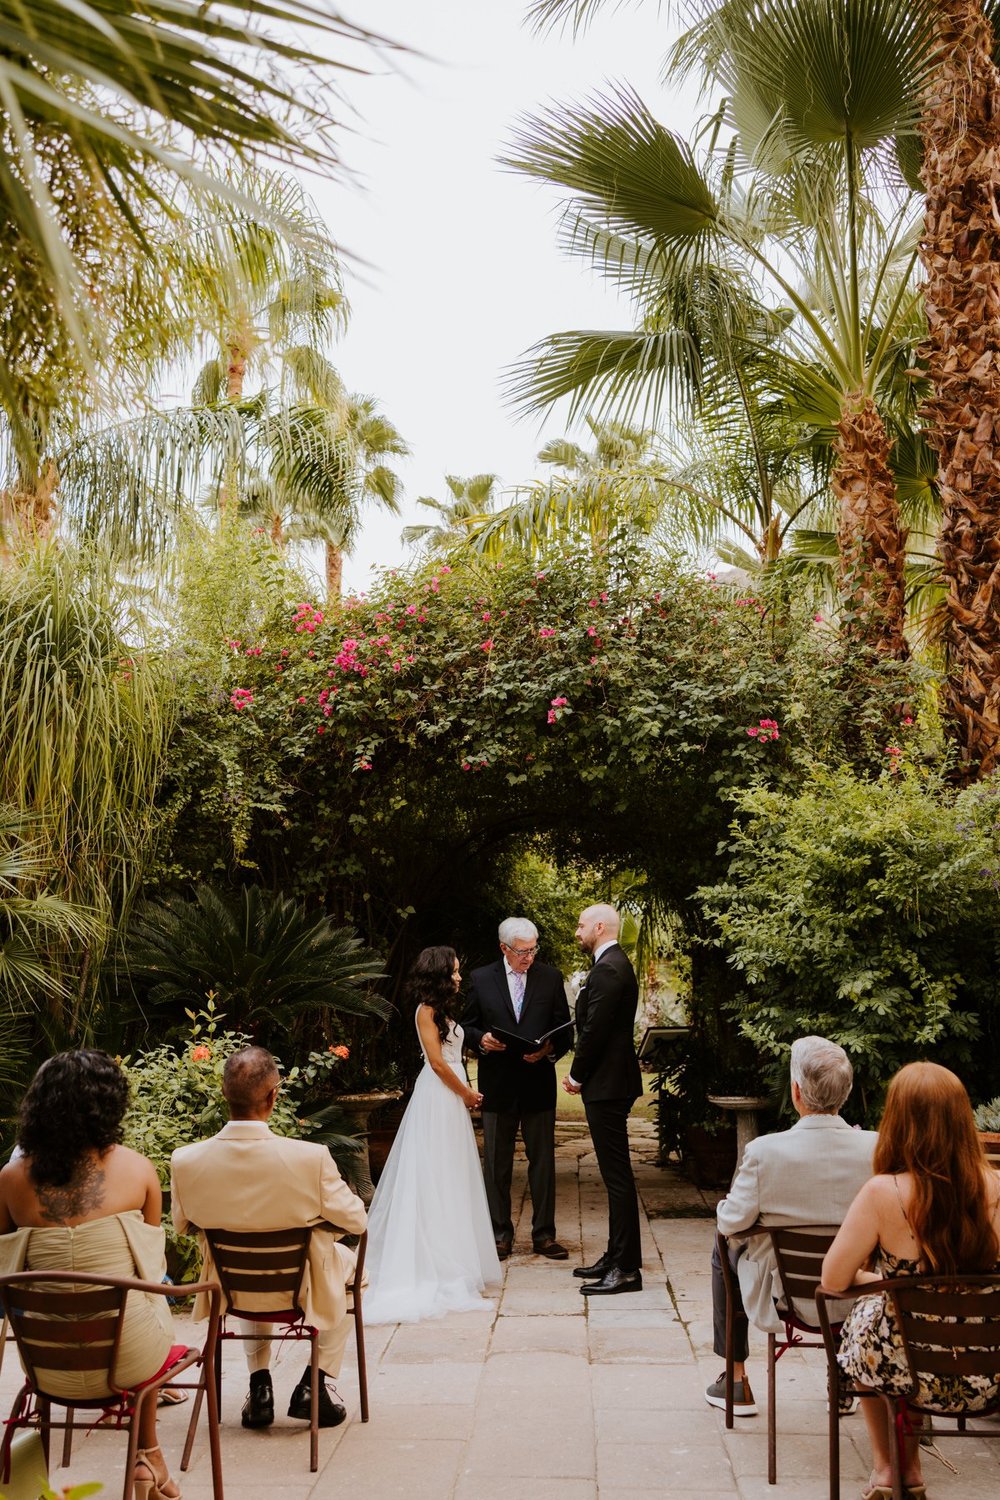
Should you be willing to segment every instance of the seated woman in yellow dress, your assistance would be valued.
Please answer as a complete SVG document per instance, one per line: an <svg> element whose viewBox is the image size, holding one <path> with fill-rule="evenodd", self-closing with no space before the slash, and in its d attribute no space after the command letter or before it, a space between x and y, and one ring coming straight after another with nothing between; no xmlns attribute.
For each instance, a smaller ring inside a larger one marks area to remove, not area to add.
<svg viewBox="0 0 1000 1500"><path fill-rule="evenodd" d="M123 1119L128 1105L128 1083L120 1067L104 1052L83 1049L52 1056L38 1071L21 1104L17 1153L0 1173L0 1273L21 1270L67 1270L161 1281L165 1274L160 1185L152 1162L121 1144ZM128 1390L155 1378L170 1364L173 1341L169 1308L164 1297L131 1293L126 1304L116 1378ZM179 1500L179 1489L170 1478L157 1442L155 1402L143 1403L133 1486L136 1500ZM90 1399L110 1395L100 1373L66 1371L46 1372L46 1384L52 1395Z"/></svg>

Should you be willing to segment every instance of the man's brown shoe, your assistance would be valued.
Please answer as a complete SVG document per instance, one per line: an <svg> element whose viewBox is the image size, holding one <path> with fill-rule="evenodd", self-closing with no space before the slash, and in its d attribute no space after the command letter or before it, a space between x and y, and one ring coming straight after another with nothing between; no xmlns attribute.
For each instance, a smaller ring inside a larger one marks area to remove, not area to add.
<svg viewBox="0 0 1000 1500"><path fill-rule="evenodd" d="M555 1260L563 1260L568 1259L569 1251L554 1238L534 1244L534 1253Z"/></svg>
<svg viewBox="0 0 1000 1500"><path fill-rule="evenodd" d="M512 1243L509 1241L499 1241L495 1243L498 1259L502 1261L510 1257L512 1249Z"/></svg>

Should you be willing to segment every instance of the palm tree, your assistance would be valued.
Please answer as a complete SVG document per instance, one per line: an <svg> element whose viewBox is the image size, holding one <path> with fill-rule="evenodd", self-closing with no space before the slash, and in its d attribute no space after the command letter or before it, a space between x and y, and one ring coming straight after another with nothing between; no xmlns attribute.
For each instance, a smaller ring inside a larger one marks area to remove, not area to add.
<svg viewBox="0 0 1000 1500"><path fill-rule="evenodd" d="M0 573L0 804L17 807L29 826L35 893L58 899L53 915L82 910L83 916L61 934L54 925L46 955L53 984L44 987L48 1041L55 1043L88 1035L99 965L120 920L125 916L146 868L156 827L154 799L171 723L169 680L143 645L143 625L122 588L99 565L64 548L36 549L18 569Z"/></svg>
<svg viewBox="0 0 1000 1500"><path fill-rule="evenodd" d="M859 27L851 6L769 0L753 9L724 5L687 41L688 49L726 85L736 140L699 155L671 135L627 89L579 110L552 111L524 123L510 157L514 166L569 190L566 248L599 264L636 302L639 325L632 333L559 335L543 343L514 377L514 389L526 408L546 407L564 394L599 411L626 414L645 401L646 420L669 402L676 417L711 405L735 378L762 322L758 300L741 289L751 277L787 323L776 350L772 389L781 389L805 428L835 421L831 482L840 504L841 587L846 627L861 643L891 654L904 653L904 539L891 464L891 442L876 395L898 358L895 337L918 294L912 280L916 251L906 190L895 180L895 210L884 224L864 178L877 162L885 177L885 139L913 107L913 80L927 49L919 20L908 22L900 0L883 0L879 26Z"/></svg>
<svg viewBox="0 0 1000 1500"><path fill-rule="evenodd" d="M480 527L488 525L492 517L498 496L498 475L491 473L484 473L466 478L446 474L445 483L452 498L442 501L430 496L420 496L416 503L433 512L436 518L434 523L408 526L401 532L404 544L425 548L429 552L446 555L466 548Z"/></svg>
<svg viewBox="0 0 1000 1500"><path fill-rule="evenodd" d="M31 377L44 380L43 358L87 366L101 337L107 285L124 246L148 253L147 212L152 204L169 208L177 180L215 191L234 204L247 202L219 168L219 161L251 162L257 156L312 163L331 173L341 169L331 138L333 100L321 72L357 66L357 59L332 55L337 48L385 44L374 34L304 0L249 0L237 13L219 1L177 0L161 13L127 0L80 6L73 0L40 0L29 7L4 0L0 75L4 125L0 145L0 262L4 266L0 308L0 394L26 445L35 439L22 400L36 398Z"/></svg>
<svg viewBox="0 0 1000 1500"><path fill-rule="evenodd" d="M933 76L927 88L921 126L923 152L921 175L927 195L921 255L926 277L927 341L924 352L933 392L925 407L939 460L939 479L944 516L939 546L948 591L945 635L948 663L945 697L950 726L958 746L960 770L966 775L987 775L1000 765L1000 611L994 589L1000 558L1000 300L1000 222L997 215L994 163L1000 153L1000 122L996 109L1000 80L996 59L997 41L991 21L1000 11L995 1L985 7L972 0L937 0Z"/></svg>

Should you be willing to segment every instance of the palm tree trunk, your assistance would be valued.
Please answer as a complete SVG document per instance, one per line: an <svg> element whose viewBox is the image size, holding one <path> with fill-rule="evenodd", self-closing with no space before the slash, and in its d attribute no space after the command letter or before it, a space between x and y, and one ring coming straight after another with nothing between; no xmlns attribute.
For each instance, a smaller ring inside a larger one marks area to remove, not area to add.
<svg viewBox="0 0 1000 1500"><path fill-rule="evenodd" d="M325 545L325 561L327 600L333 602L339 601L342 597L343 549L327 541Z"/></svg>
<svg viewBox="0 0 1000 1500"><path fill-rule="evenodd" d="M990 773L1000 762L1000 217L996 195L1000 164L1000 75L992 60L993 33L977 0L940 0L938 30L939 59L925 102L922 130L924 149L923 180L927 196L922 254L929 335L924 351L934 393L923 408L938 455L943 518L939 547L948 591L945 641L949 663L944 698L949 729L958 745L960 770L967 778Z"/></svg>
<svg viewBox="0 0 1000 1500"><path fill-rule="evenodd" d="M844 401L835 444L836 462L830 483L839 506L838 541L842 631L849 639L882 655L903 658L909 653L905 637L905 531L901 523L894 477L889 465L891 444L883 421L872 398L858 391Z"/></svg>

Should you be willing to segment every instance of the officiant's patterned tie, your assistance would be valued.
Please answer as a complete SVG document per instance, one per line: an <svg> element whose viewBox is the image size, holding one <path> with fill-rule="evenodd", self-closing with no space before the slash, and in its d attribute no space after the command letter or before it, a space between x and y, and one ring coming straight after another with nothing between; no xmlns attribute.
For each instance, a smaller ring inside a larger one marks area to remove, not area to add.
<svg viewBox="0 0 1000 1500"><path fill-rule="evenodd" d="M512 1000L516 1022L520 1021L524 998L526 979L525 975L512 969L511 973L512 985Z"/></svg>

